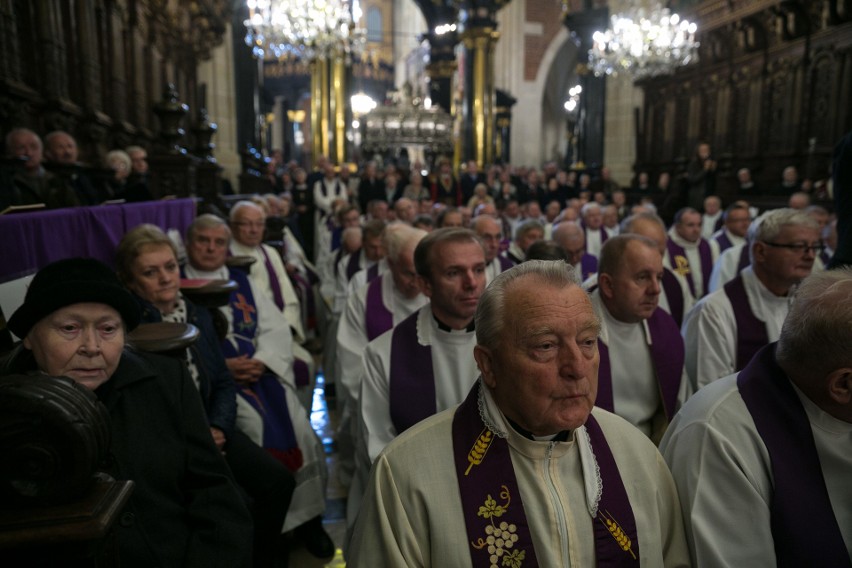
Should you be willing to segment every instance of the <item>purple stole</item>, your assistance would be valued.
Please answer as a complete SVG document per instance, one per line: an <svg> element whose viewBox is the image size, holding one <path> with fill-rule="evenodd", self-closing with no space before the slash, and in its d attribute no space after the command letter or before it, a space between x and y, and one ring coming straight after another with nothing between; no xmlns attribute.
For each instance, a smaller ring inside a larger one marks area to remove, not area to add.
<svg viewBox="0 0 852 568"><path fill-rule="evenodd" d="M522 263L524 261L514 255L508 250L507 250L504 257L507 262L512 266L509 267L515 266Z"/></svg>
<svg viewBox="0 0 852 568"><path fill-rule="evenodd" d="M347 264L346 271L347 281L351 280L355 273L361 270L360 261L361 259L362 249L360 249L350 254L349 260Z"/></svg>
<svg viewBox="0 0 852 568"><path fill-rule="evenodd" d="M690 269L684 248L676 244L671 238L667 238L667 248L673 265L672 269L686 277L692 295L697 299L693 275L693 271ZM699 240L698 249L701 265L703 285L703 289L706 295L709 289L709 280L711 275L713 262L711 250L707 241L703 238Z"/></svg>
<svg viewBox="0 0 852 568"><path fill-rule="evenodd" d="M683 373L685 357L685 348L677 325L672 317L661 308L657 308L647 321L651 339L649 348L666 417L670 421L675 414L678 394ZM600 357L598 380L598 391L595 405L611 412L615 412L614 403L611 366L608 348L599 337L598 342Z"/></svg>
<svg viewBox="0 0 852 568"><path fill-rule="evenodd" d="M420 421L437 413L436 395L430 346L424 346L419 343L417 337L417 322L421 310L417 310L394 328L391 346L389 392L391 420L398 434Z"/></svg>
<svg viewBox="0 0 852 568"><path fill-rule="evenodd" d="M365 324L368 341L371 341L386 331L393 327L393 315L385 306L382 299L382 284L384 276L372 280L369 284L366 297L365 314Z"/></svg>
<svg viewBox="0 0 852 568"><path fill-rule="evenodd" d="M750 244L746 243L744 247L741 250L737 268L737 273L741 272L744 268L750 265L750 254L749 250Z"/></svg>
<svg viewBox="0 0 852 568"><path fill-rule="evenodd" d="M281 286L276 273L267 252L263 246L259 244L259 250L263 253L264 259L264 265L267 272L274 301L279 310L283 310L285 306Z"/></svg>
<svg viewBox="0 0 852 568"><path fill-rule="evenodd" d="M666 267L664 267L662 286L665 292L671 314L678 326L682 325L684 313L684 301L682 288L674 273Z"/></svg>
<svg viewBox="0 0 852 568"><path fill-rule="evenodd" d="M597 272L598 266L598 259L593 255L586 253L585 252L581 258L581 267L582 277L583 281L584 281Z"/></svg>
<svg viewBox="0 0 852 568"><path fill-rule="evenodd" d="M467 397L455 412L452 426L453 452L473 568L490 568L493 547L503 551L501 566L521 566L531 568L539 566L516 475L508 442L491 431L483 422L479 412L478 400L481 383L477 381ZM625 488L613 456L601 429L594 417L590 414L585 425L593 451L598 463L603 488L596 518L592 519L597 567L639 566L639 545L635 519Z"/></svg>
<svg viewBox="0 0 852 568"><path fill-rule="evenodd" d="M719 217L714 224L714 232L720 230L722 227L724 223L724 215L720 215Z"/></svg>
<svg viewBox="0 0 852 568"><path fill-rule="evenodd" d="M723 289L731 304L735 318L737 329L736 371L742 370L759 350L769 343L768 332L767 334L765 323L755 316L750 306L741 274L723 286Z"/></svg>
<svg viewBox="0 0 852 568"><path fill-rule="evenodd" d="M377 262L367 269L366 278L366 282L369 283L376 279L379 275L379 262Z"/></svg>
<svg viewBox="0 0 852 568"><path fill-rule="evenodd" d="M256 383L238 384L237 393L257 411L263 421L263 434L262 447L293 472L302 466L302 455L297 443L293 426L286 402L286 392L275 376L270 373L264 373ZM232 311L234 331L245 337L235 337L238 348L225 338L221 343L222 353L226 359L245 355L251 358L255 352L254 340L257 330L257 311L247 274L243 270L229 268L229 278L237 282L239 288L230 294L229 305Z"/></svg>
<svg viewBox="0 0 852 568"><path fill-rule="evenodd" d="M790 381L775 359L776 344L770 344L761 349L737 377L737 386L769 455L774 484L770 507L770 518L777 565L783 568L814 565L838 567L852 567L852 560L849 556L830 501L808 417Z"/></svg>
<svg viewBox="0 0 852 568"><path fill-rule="evenodd" d="M500 273L510 269L515 265L510 259L505 256L498 254L496 258L498 258L500 266Z"/></svg>
<svg viewBox="0 0 852 568"><path fill-rule="evenodd" d="M719 246L720 253L727 249L732 247L733 245L728 237L726 232L722 231L722 233L715 239Z"/></svg>

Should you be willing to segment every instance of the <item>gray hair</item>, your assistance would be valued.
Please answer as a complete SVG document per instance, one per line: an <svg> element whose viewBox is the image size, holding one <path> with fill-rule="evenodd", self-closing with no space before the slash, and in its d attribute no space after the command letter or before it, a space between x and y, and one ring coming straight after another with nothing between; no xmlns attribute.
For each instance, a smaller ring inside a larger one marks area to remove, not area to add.
<svg viewBox="0 0 852 568"><path fill-rule="evenodd" d="M585 216L590 210L595 209L602 211L602 209L599 203L592 201L585 203L582 207L580 211L580 216Z"/></svg>
<svg viewBox="0 0 852 568"><path fill-rule="evenodd" d="M753 259L752 249L757 241L774 241L785 226L805 226L819 232L819 223L804 211L788 208L780 208L767 211L761 215L750 224L747 235L750 253Z"/></svg>
<svg viewBox="0 0 852 568"><path fill-rule="evenodd" d="M397 262L403 252L410 249L413 250L416 246L428 233L424 230L412 227L402 222L394 222L387 225L383 234L384 247L388 257L393 262Z"/></svg>
<svg viewBox="0 0 852 568"><path fill-rule="evenodd" d="M197 231L224 227L229 241L231 237L231 232L230 228L224 219L212 214L201 214L188 226L186 236L187 242L194 242Z"/></svg>
<svg viewBox="0 0 852 568"><path fill-rule="evenodd" d="M266 217L266 213L260 205L248 200L241 200L232 206L229 213L229 220L231 223L235 222L238 217L240 212L245 209L252 209L261 212L264 218Z"/></svg>
<svg viewBox="0 0 852 568"><path fill-rule="evenodd" d="M666 227L664 222L657 214L649 212L641 212L629 216L624 219L620 225L621 233L633 233L633 227L636 222L644 220L658 225L666 233Z"/></svg>
<svg viewBox="0 0 852 568"><path fill-rule="evenodd" d="M478 344L493 350L498 347L504 326L506 295L510 288L520 279L536 279L535 287L540 290L542 285L561 289L573 286L579 287L580 283L572 266L562 261L531 260L520 264L498 275L485 290L479 301L475 316L475 331Z"/></svg>
<svg viewBox="0 0 852 568"><path fill-rule="evenodd" d="M131 158L128 153L123 150L115 149L108 152L105 156L104 161L108 168L111 161L115 159L123 163L127 171L130 172L132 164Z"/></svg>
<svg viewBox="0 0 852 568"><path fill-rule="evenodd" d="M852 366L852 324L852 268L845 267L832 270L814 272L801 283L796 292L791 307L782 327L776 353L779 364L787 370L811 376L823 376L839 368Z"/></svg>
<svg viewBox="0 0 852 568"><path fill-rule="evenodd" d="M515 234L515 240L518 240L524 236L529 232L533 230L538 229L544 232L544 225L539 221L535 219L529 219L520 223L517 228Z"/></svg>
<svg viewBox="0 0 852 568"><path fill-rule="evenodd" d="M10 150L14 138L24 135L30 135L34 136L38 143L39 147L43 149L43 142L36 132L27 128L15 128L7 133L5 140L5 148L7 155L11 155Z"/></svg>

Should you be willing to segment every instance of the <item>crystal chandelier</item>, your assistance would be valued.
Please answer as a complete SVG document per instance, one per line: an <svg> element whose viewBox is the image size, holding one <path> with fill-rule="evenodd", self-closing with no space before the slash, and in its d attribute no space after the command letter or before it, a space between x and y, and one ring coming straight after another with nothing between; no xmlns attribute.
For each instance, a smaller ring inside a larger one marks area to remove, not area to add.
<svg viewBox="0 0 852 568"><path fill-rule="evenodd" d="M246 0L250 17L244 22L247 30L246 41L256 57L263 58L266 48L277 58L325 58L333 53L349 55L362 52L365 42L364 30L355 28L348 0Z"/></svg>
<svg viewBox="0 0 852 568"><path fill-rule="evenodd" d="M635 80L673 73L675 69L697 60L699 43L695 41L696 24L683 19L658 3L654 3L650 8L645 6L633 7L625 12L611 16L611 27L604 32L596 31L593 35L593 47L589 51L589 67L596 76L613 75L624 72L632 76Z"/></svg>

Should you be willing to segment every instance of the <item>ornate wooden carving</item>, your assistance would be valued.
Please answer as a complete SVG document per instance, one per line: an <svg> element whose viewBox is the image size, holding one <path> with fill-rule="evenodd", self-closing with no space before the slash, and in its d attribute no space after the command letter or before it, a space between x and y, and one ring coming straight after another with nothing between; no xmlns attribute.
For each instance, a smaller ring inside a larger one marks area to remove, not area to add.
<svg viewBox="0 0 852 568"><path fill-rule="evenodd" d="M196 71L199 63L210 56L211 49L220 44L235 7L232 0L8 0L0 0L0 136L15 127L25 126L43 134L55 129L69 130L78 140L82 161L98 164L107 150L134 144L151 147L158 128L151 109L166 82L174 82L193 112L198 108Z"/></svg>
<svg viewBox="0 0 852 568"><path fill-rule="evenodd" d="M700 61L671 76L642 81L645 96L636 171L648 171L653 177L664 170L676 175L700 140L709 140L720 163L717 190L725 197L734 197L736 169L749 166L759 188L777 187L784 166L797 165L801 176L815 180L825 178L832 148L838 139L852 128L852 42L852 20L849 0L758 0L706 0L694 6L694 12L683 14L699 24Z"/></svg>

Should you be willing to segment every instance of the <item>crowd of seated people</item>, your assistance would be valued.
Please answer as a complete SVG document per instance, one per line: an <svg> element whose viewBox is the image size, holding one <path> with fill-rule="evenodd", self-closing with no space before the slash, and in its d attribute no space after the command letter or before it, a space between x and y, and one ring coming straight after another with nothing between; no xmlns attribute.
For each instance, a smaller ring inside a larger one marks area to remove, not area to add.
<svg viewBox="0 0 852 568"><path fill-rule="evenodd" d="M702 193L698 208L676 199L699 196L673 187L667 174L653 187L643 171L631 188L622 188L605 167L597 175L563 170L553 162L537 168L465 163L457 173L445 159L431 168L419 163L406 168L367 162L357 169L321 158L311 172L276 155L268 163L269 192L239 197L221 217L201 215L184 237L188 258L182 267L178 249L159 228L141 225L125 235L115 262L120 280L131 292L145 321L192 322L203 336L187 358L187 372L200 394L212 443L230 467L233 483L246 493L255 528L254 565L287 562L278 535L292 530L315 556L328 557L335 549L322 526L327 476L321 446L308 417L319 367L324 375L326 397L342 411L337 447L340 454L339 481L350 490L346 517L350 537L370 529L357 528L359 507L374 507L378 489L370 484L370 469L386 446L421 420L462 403L480 375L472 354L479 338L473 321L480 297L501 274L535 259L562 259L572 266L571 278L582 283L599 326L598 406L619 416L658 445L678 413L700 389L748 366L753 356L780 339L790 297L805 278L826 268L837 241L837 218L823 206L800 205L793 197L809 191L785 170L784 190L790 206L760 212L750 202L748 170L737 175L743 191L729 204L712 193ZM76 177L71 184L56 183L41 164L41 143L33 132L16 130L7 139L7 154L22 159L23 170L14 175L40 179L17 192L59 206L83 205L85 199L129 194L129 171L138 172L141 148L111 151L106 160L116 172L108 194ZM239 288L219 311L225 330L214 329L208 312L180 294L180 277L235 280ZM65 133L54 133L44 154L54 161L73 164L78 159ZM679 204L668 223L657 212L673 203ZM229 264L229 258L246 260L248 268ZM355 542L356 561L365 550Z"/></svg>
<svg viewBox="0 0 852 568"><path fill-rule="evenodd" d="M12 206L29 206L42 204L49 209L79 206L97 205L110 201L138 202L152 199L147 182L148 163L146 150L139 146L111 150L106 155L87 164L81 163L76 140L67 132L58 130L47 133L43 139L34 131L24 128L15 128L5 135L5 159L0 178L0 211Z"/></svg>

